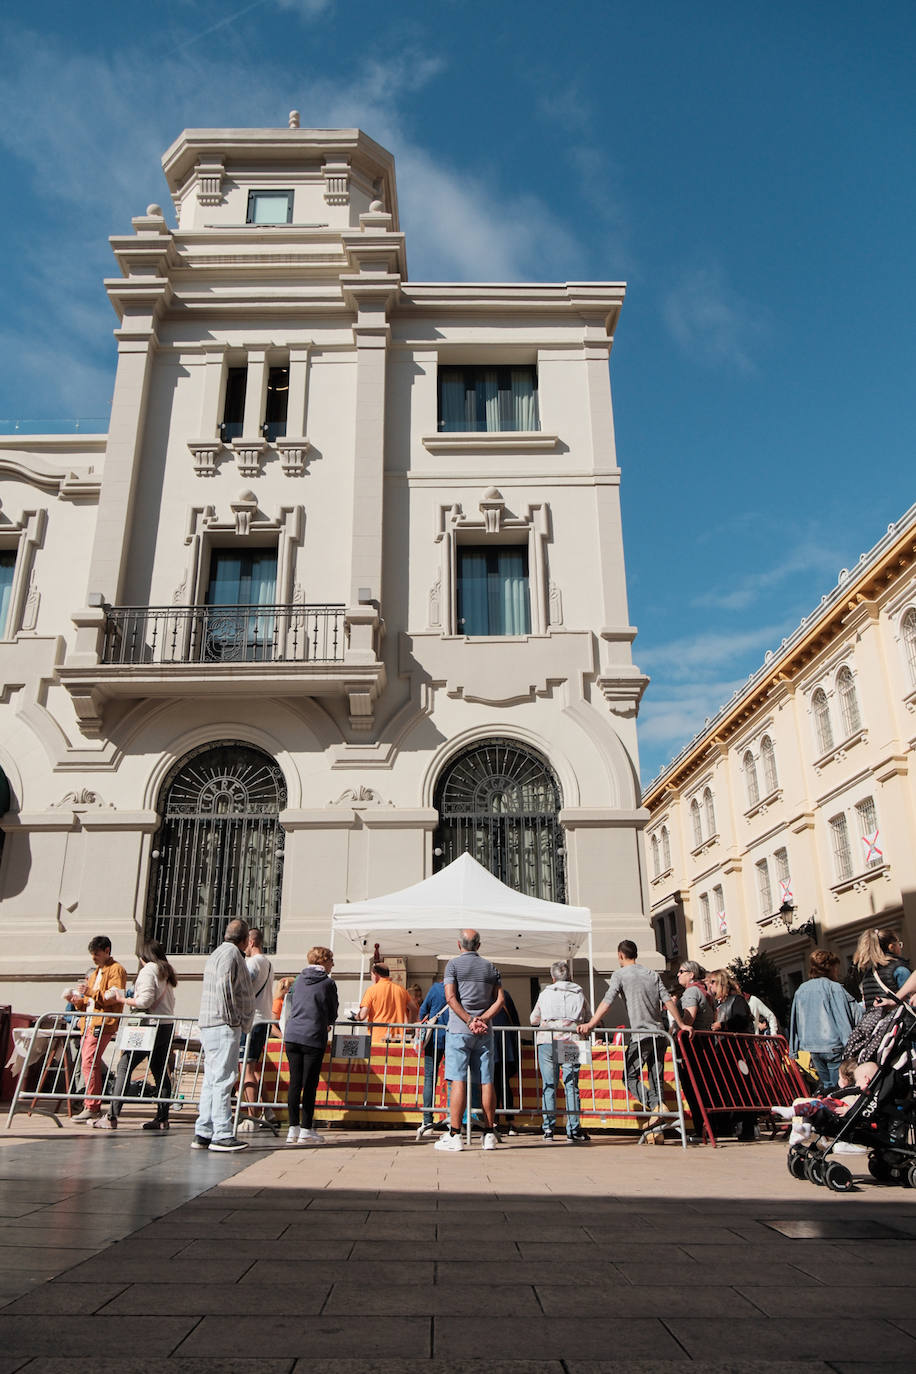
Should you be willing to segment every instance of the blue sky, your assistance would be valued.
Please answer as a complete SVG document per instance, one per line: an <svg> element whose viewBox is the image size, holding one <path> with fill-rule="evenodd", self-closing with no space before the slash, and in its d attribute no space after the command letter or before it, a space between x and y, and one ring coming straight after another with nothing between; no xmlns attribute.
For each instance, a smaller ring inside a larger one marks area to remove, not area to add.
<svg viewBox="0 0 916 1374"><path fill-rule="evenodd" d="M0 220L0 421L104 415L113 377L112 315L99 283L115 271L106 240L154 201L169 207L159 157L183 126L285 125L288 109L299 108L303 125L358 125L394 152L413 279L621 280L630 286L611 361L636 661L653 677L640 715L642 776L651 779L872 542L913 502L915 275L913 269L916 7L911 0L772 0L766 7L743 0L597 0L560 7L537 0L399 0L387 7L361 0L168 0L82 5L53 0L41 7L7 0L0 21L5 60L0 99L0 160L7 210Z"/></svg>

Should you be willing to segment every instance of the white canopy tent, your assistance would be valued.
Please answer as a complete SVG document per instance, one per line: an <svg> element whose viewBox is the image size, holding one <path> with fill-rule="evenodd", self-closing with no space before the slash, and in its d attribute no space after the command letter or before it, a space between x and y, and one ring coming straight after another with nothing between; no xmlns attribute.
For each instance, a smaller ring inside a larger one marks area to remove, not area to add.
<svg viewBox="0 0 916 1374"><path fill-rule="evenodd" d="M558 958L575 956L583 944L587 944L592 998L594 1004L591 916L589 909L529 897L506 886L466 852L437 873L405 890L359 902L337 904L333 907L331 945L339 932L366 954L375 941L403 953L448 958L456 954L458 931L469 926L480 931L482 954L497 963L504 962L545 969Z"/></svg>

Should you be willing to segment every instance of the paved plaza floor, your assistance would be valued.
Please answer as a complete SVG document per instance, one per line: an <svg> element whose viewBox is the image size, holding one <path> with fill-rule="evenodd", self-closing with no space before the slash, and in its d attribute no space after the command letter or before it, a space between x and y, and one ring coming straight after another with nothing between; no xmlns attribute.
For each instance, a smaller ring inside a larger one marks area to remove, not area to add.
<svg viewBox="0 0 916 1374"><path fill-rule="evenodd" d="M571 1374L703 1370L705 1374L852 1374L916 1369L916 1319L909 1264L916 1255L916 1193L867 1181L852 1195L836 1195L790 1178L779 1143L660 1149L609 1138L578 1147L521 1135L492 1152L441 1153L405 1132L329 1132L323 1148L289 1149L269 1138L242 1155L217 1157L189 1150L190 1124L154 1136L125 1121L116 1135L18 1117L12 1131L0 1134L0 1374L59 1374L81 1368L116 1374L364 1374Z"/></svg>

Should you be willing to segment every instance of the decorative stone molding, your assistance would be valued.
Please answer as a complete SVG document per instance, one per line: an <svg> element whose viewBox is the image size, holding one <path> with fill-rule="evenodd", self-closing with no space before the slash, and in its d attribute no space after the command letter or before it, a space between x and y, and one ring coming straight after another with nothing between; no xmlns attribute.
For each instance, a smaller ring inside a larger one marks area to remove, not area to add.
<svg viewBox="0 0 916 1374"><path fill-rule="evenodd" d="M548 623L551 627L564 625L563 612L562 593L557 583L551 580L549 584L548 603Z"/></svg>
<svg viewBox="0 0 916 1374"><path fill-rule="evenodd" d="M421 442L428 452L435 454L457 454L472 455L494 453L511 453L555 452L560 444L559 436L538 431L484 432L457 432L451 431L422 437Z"/></svg>
<svg viewBox="0 0 916 1374"><path fill-rule="evenodd" d="M197 201L202 205L210 206L219 204L222 199L222 183L225 170L223 160L219 158L207 158L201 157L197 164L198 185L197 190Z"/></svg>
<svg viewBox="0 0 916 1374"><path fill-rule="evenodd" d="M230 504L235 523L235 531L238 536L246 538L250 535L252 523L257 513L257 498L251 490L242 490Z"/></svg>
<svg viewBox="0 0 916 1374"><path fill-rule="evenodd" d="M97 501L101 490L101 478L92 465L80 470L60 467L35 452L42 445L53 441L55 449L71 447L79 449L83 454L88 449L104 457L105 437L80 435L55 437L50 441L42 438L16 435L0 437L0 476L12 476L31 486L55 495L58 499L76 502Z"/></svg>
<svg viewBox="0 0 916 1374"><path fill-rule="evenodd" d="M881 877L887 882L891 883L891 865L886 862L849 877L840 882L831 885L830 890L834 900L838 901L841 895L851 891L861 894L866 892L870 883Z"/></svg>
<svg viewBox="0 0 916 1374"><path fill-rule="evenodd" d="M224 446L220 440L196 440L188 442L188 448L191 454L196 476L207 477L216 475L219 460L224 450Z"/></svg>
<svg viewBox="0 0 916 1374"><path fill-rule="evenodd" d="M278 452L283 473L288 476L300 476L305 475L312 446L307 438L294 438L280 437L275 442L275 446Z"/></svg>
<svg viewBox="0 0 916 1374"><path fill-rule="evenodd" d="M863 727L827 751L816 760L814 764L815 775L819 776L825 767L833 761L841 761L846 758L848 751L856 745L867 740L868 736L868 727Z"/></svg>
<svg viewBox="0 0 916 1374"><path fill-rule="evenodd" d="M705 839L697 846L691 849L690 854L695 857L701 855L710 849L718 843L720 838L719 834L715 833Z"/></svg>
<svg viewBox="0 0 916 1374"><path fill-rule="evenodd" d="M263 464L268 448L268 442L262 438L253 440L239 439L232 442L232 449L236 458L239 476L256 478L262 475Z"/></svg>
<svg viewBox="0 0 916 1374"><path fill-rule="evenodd" d="M441 628L441 603L442 581L440 571L429 593L428 628L432 629Z"/></svg>
<svg viewBox="0 0 916 1374"><path fill-rule="evenodd" d="M615 677L602 676L596 677L596 685L602 693L612 712L623 719L632 719L637 715L640 701L649 683L649 678L630 669L633 675L627 676L627 669L622 665Z"/></svg>
<svg viewBox="0 0 916 1374"><path fill-rule="evenodd" d="M385 801L377 790L365 785L359 785L344 790L336 800L327 804L337 806L348 804L356 805L393 806L395 803Z"/></svg>
<svg viewBox="0 0 916 1374"><path fill-rule="evenodd" d="M762 816L766 814L770 806L782 798L782 788L780 787L769 793L744 812L745 817L748 821L758 815Z"/></svg>
<svg viewBox="0 0 916 1374"><path fill-rule="evenodd" d="M0 502L0 535L15 535L15 544L7 538L4 542L7 552L15 551L16 557L9 597L5 628L0 626L0 631L6 639L13 639L20 630L34 630L38 611L39 597L34 580L34 552L43 545L47 524L47 511L43 508L21 511L18 520L5 516Z"/></svg>
<svg viewBox="0 0 916 1374"><path fill-rule="evenodd" d="M350 167L348 162L333 162L325 160L322 169L325 180L324 200L329 205L349 205L350 193Z"/></svg>
<svg viewBox="0 0 916 1374"><path fill-rule="evenodd" d="M67 793L56 802L51 804L50 810L58 810L85 807L114 810L114 806L110 803L106 803L98 792L86 788L82 788Z"/></svg>
<svg viewBox="0 0 916 1374"><path fill-rule="evenodd" d="M36 628L41 598L36 581L36 572L34 564L30 571L27 594L25 600L20 628L22 632L33 632Z"/></svg>
<svg viewBox="0 0 916 1374"><path fill-rule="evenodd" d="M485 491L479 505L486 533L490 535L498 534L502 526L505 510L505 501L497 487L491 487Z"/></svg>
<svg viewBox="0 0 916 1374"><path fill-rule="evenodd" d="M550 537L550 509L547 503L529 504L519 516L511 513L499 488L490 487L484 490L478 503L479 517L464 514L462 504L454 503L438 507L435 540L440 546L440 562L436 582L439 599L439 620L431 622L431 628L440 628L443 634L458 634L460 630L456 623L456 609L453 592L457 577L457 550L465 533L475 536L476 543L482 534L486 539L516 533L518 543L527 547L532 635L546 635L549 628L547 565L545 547ZM429 609L432 615L432 596Z"/></svg>

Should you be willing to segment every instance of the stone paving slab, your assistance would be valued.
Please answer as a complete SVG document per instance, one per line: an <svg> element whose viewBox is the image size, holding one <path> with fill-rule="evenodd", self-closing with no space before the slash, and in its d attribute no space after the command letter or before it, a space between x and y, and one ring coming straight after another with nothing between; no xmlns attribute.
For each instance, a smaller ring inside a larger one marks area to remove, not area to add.
<svg viewBox="0 0 916 1374"><path fill-rule="evenodd" d="M268 1300L267 1291L258 1290L246 1281L243 1287L233 1283L194 1285L135 1283L122 1289L102 1308L105 1318L110 1314L143 1314L155 1309L177 1315L236 1315L254 1300L256 1306L260 1308L269 1300L270 1313L277 1312L287 1317L311 1317L319 1315L325 1306L332 1286L329 1280L308 1284L270 1283ZM39 1295L32 1295L31 1301L39 1301Z"/></svg>
<svg viewBox="0 0 916 1374"><path fill-rule="evenodd" d="M106 1319L101 1337L99 1323L95 1317L58 1314L52 1323L36 1321L33 1315L10 1315L0 1310L0 1348L9 1355L59 1355L61 1350L80 1351L94 1351L101 1341L112 1349L130 1349L139 1345L151 1356L168 1356L196 1325L196 1318L179 1318L166 1315L116 1316ZM70 1368L75 1366L71 1357Z"/></svg>
<svg viewBox="0 0 916 1374"><path fill-rule="evenodd" d="M741 1350L764 1352L774 1358L815 1359L824 1357L827 1332L822 1323L802 1318L739 1318L704 1320L701 1330L697 1323L677 1318L668 1322L669 1329L692 1359L702 1360L710 1349L721 1349L725 1343ZM875 1368L883 1368L884 1359L909 1359L916 1365L916 1339L881 1319L847 1317L831 1320L829 1328L830 1346L847 1359L873 1359Z"/></svg>
<svg viewBox="0 0 916 1374"><path fill-rule="evenodd" d="M612 1331L605 1317L579 1318L576 1314L563 1317L543 1317L539 1320L510 1317L480 1317L471 1322L457 1317L436 1317L434 1325L434 1356L439 1362L459 1355L485 1358L490 1351L498 1355L512 1354L519 1358L597 1359L611 1351L652 1351L658 1357L682 1358L685 1350L658 1319L615 1319Z"/></svg>
<svg viewBox="0 0 916 1374"><path fill-rule="evenodd" d="M512 1284L491 1286L480 1283L479 1268L476 1282L463 1285L430 1285L378 1284L368 1289L363 1285L336 1282L324 1308L324 1315L348 1315L356 1311L369 1315L379 1314L396 1316L419 1315L472 1317L483 1316L512 1316L525 1313L539 1320L544 1318L532 1285Z"/></svg>
<svg viewBox="0 0 916 1374"><path fill-rule="evenodd" d="M205 1316L185 1338L178 1353L185 1357L262 1355L267 1346L273 1355L298 1357L307 1353L313 1371L316 1361L347 1356L364 1360L364 1369L371 1369L371 1357L380 1352L398 1348L413 1357L429 1358L432 1320L428 1317L398 1317L374 1316L369 1324L361 1315L311 1318L305 1323L300 1319L271 1315L268 1329L262 1315ZM111 1318L112 1321L136 1322L137 1318Z"/></svg>

